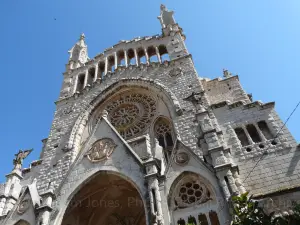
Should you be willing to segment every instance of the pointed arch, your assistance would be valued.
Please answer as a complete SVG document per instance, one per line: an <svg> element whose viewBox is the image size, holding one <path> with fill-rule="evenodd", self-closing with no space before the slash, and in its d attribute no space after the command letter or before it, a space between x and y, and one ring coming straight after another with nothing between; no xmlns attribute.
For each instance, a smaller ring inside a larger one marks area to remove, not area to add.
<svg viewBox="0 0 300 225"><path fill-rule="evenodd" d="M215 201L216 199L216 195L213 188L208 180L196 173L192 172L185 171L180 174L172 183L168 197L168 203L170 208L186 208L191 207L195 205L202 204L212 200ZM198 193L198 188L203 193ZM193 191L193 193L188 193L189 190ZM178 203L178 199L182 203L180 204ZM183 193L183 187L185 190Z"/></svg>
<svg viewBox="0 0 300 225"><path fill-rule="evenodd" d="M64 189L63 185L56 193L59 197L58 201L60 204L58 214L51 223L54 224L62 224L62 223L69 208L70 207L83 205L82 202L76 200L75 198L79 196L81 191L88 186L91 182L95 181L100 183L104 180L98 178L102 175L117 177L121 180L125 181L133 187L136 191L140 200L145 213L146 224L148 225L148 221L149 221L147 212L147 208L146 199L142 196L145 196L145 190L142 190L141 183L139 184L137 180L133 180L136 179L111 168L105 167L105 168L94 170L84 176L76 185L71 188L69 192L62 196L61 197L60 191ZM97 204L106 204L101 199ZM96 192L100 192L100 188L94 191ZM136 202L131 203L136 205ZM89 204L93 204L90 201ZM135 198L131 200L136 200Z"/></svg>
<svg viewBox="0 0 300 225"><path fill-rule="evenodd" d="M175 142L175 135L176 137L172 123L168 118L161 116L160 116L154 121L152 130L153 134L153 135L157 140L159 144L163 149L164 151L164 155L168 163L171 154L171 150L173 149Z"/></svg>
<svg viewBox="0 0 300 225"><path fill-rule="evenodd" d="M165 86L154 80L145 78L133 79L124 78L117 81L112 82L111 85L107 84L105 89L98 96L92 100L87 108L79 116L74 125L70 133L67 144L64 147L65 150L75 150L75 154L79 147L80 140L87 122L91 117L93 113L98 107L100 105L108 98L118 91L124 88L132 87L136 87L151 91L154 93L158 93L157 95L164 101L170 111L170 114L172 118L182 114L182 109L178 100L176 96Z"/></svg>
<svg viewBox="0 0 300 225"><path fill-rule="evenodd" d="M29 225L31 224L27 221L23 219L20 219L19 221L14 224L17 225Z"/></svg>

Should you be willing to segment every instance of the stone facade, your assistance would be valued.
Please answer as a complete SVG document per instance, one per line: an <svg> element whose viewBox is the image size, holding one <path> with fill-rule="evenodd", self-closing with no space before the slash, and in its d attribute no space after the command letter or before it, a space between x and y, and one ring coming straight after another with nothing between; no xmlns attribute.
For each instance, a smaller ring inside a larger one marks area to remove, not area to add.
<svg viewBox="0 0 300 225"><path fill-rule="evenodd" d="M184 224L189 221L210 224L230 224L230 197L249 191L265 206L268 211L276 210L280 212L289 210L291 200L298 200L300 148L274 110L274 103L253 102L250 96L242 88L237 75L233 76L225 69L223 78L211 80L198 77L192 59L185 46L185 37L181 28L174 20L173 12L167 10L162 4L159 19L162 26L162 35L136 38L130 41L122 41L90 60L84 34L70 51L70 57L67 65L59 98L56 103L56 109L49 137L43 140L43 148L39 160L32 162L29 168L22 168L22 160L27 156L20 152L15 161L15 168L8 176L5 184L0 184L0 224L6 225L21 224L55 225L76 223L80 224L103 223L120 224L123 218L133 218L125 224ZM111 200L124 202L130 193L135 193L134 197L140 199L141 207L112 208L99 206L82 208L71 203L87 198L107 203ZM133 214L141 209L142 216ZM255 167L257 160L261 161Z"/></svg>

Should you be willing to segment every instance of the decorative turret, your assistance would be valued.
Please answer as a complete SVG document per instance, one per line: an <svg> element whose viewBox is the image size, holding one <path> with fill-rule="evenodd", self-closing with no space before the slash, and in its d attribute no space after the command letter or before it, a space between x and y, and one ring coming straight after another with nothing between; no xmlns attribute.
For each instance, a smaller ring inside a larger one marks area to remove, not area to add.
<svg viewBox="0 0 300 225"><path fill-rule="evenodd" d="M20 183L21 180L23 179L22 174L22 169L23 161L32 151L32 149L28 150L23 150L25 151L19 150L19 152L14 156L16 156L13 162L14 167L11 173L6 176L7 180L5 184L2 189L3 189L1 194L0 192L0 216L6 215L13 207L19 197L22 187Z"/></svg>
<svg viewBox="0 0 300 225"><path fill-rule="evenodd" d="M165 5L161 4L160 9L160 16L158 16L158 18L161 24L164 37L165 36L170 36L168 35L174 36L175 33L179 32L182 37L183 40L185 40L185 35L184 35L181 27L176 23L173 14L174 16L174 11L170 11L166 9Z"/></svg>
<svg viewBox="0 0 300 225"><path fill-rule="evenodd" d="M167 25L172 25L176 24L174 17L173 18L174 11L168 11L165 6L166 5L161 4L160 9L160 16L158 16L158 20L159 19L162 26L162 28L165 28L169 26Z"/></svg>
<svg viewBox="0 0 300 225"><path fill-rule="evenodd" d="M88 57L87 46L85 43L85 35L82 33L80 36L79 40L77 42L69 51L70 57L69 56L68 68L70 69L74 69L79 67L85 64L89 59Z"/></svg>

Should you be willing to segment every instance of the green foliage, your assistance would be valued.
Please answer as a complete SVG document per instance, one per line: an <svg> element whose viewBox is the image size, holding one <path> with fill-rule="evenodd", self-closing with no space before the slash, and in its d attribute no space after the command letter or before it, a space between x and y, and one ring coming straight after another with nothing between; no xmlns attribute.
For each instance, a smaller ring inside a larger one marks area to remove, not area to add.
<svg viewBox="0 0 300 225"><path fill-rule="evenodd" d="M293 211L293 215L279 216L275 217L273 212L269 215L266 214L261 207L258 206L258 202L253 200L252 196L248 197L248 192L238 196L232 197L233 209L233 218L232 225L300 225L300 204L294 203Z"/></svg>

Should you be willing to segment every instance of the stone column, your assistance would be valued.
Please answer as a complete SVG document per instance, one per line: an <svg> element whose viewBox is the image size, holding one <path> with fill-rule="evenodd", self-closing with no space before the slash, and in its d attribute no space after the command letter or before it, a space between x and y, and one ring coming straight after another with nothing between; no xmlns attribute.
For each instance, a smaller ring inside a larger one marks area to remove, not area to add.
<svg viewBox="0 0 300 225"><path fill-rule="evenodd" d="M134 53L135 57L136 65L139 66L139 60L138 56L137 51L138 50L134 49Z"/></svg>
<svg viewBox="0 0 300 225"><path fill-rule="evenodd" d="M148 188L149 194L151 197L151 209L152 213L151 213L154 218L154 216L156 217L155 219L158 225L159 224L163 224L163 215L161 201L161 197L159 189L159 186L157 178L151 178L149 181ZM157 211L155 213L154 204L156 205L156 209ZM153 195L153 190L155 194L155 196L153 196Z"/></svg>
<svg viewBox="0 0 300 225"><path fill-rule="evenodd" d="M147 161L146 169L147 173L145 177L147 181L148 185L148 191L150 198L151 217L150 218L151 223L149 224L158 225L163 225L164 223L164 218L162 208L162 199L160 193L158 177L159 173L156 165L157 165L154 159L152 158Z"/></svg>
<svg viewBox="0 0 300 225"><path fill-rule="evenodd" d="M267 140L262 132L259 127L257 123L254 123L255 128L256 128L258 133L260 137L263 142L267 141Z"/></svg>
<svg viewBox="0 0 300 225"><path fill-rule="evenodd" d="M124 50L124 56L125 66L127 69L129 62L128 61L128 57L127 52L128 51Z"/></svg>
<svg viewBox="0 0 300 225"><path fill-rule="evenodd" d="M95 71L93 83L94 81L95 83L98 77L98 66L96 63L95 67Z"/></svg>
<svg viewBox="0 0 300 225"><path fill-rule="evenodd" d="M247 130L245 126L243 124L242 128L244 131L247 137L250 144L251 145L255 144L254 143Z"/></svg>
<svg viewBox="0 0 300 225"><path fill-rule="evenodd" d="M228 188L225 180L223 176L219 175L216 176L219 178L219 182L225 196L226 200L227 200L229 199L231 195Z"/></svg>
<svg viewBox="0 0 300 225"><path fill-rule="evenodd" d="M161 58L158 47L155 47L156 53L158 60L159 64L160 63L162 62Z"/></svg>
<svg viewBox="0 0 300 225"><path fill-rule="evenodd" d="M88 76L89 76L89 72L88 71L90 70L87 69L85 73L85 77L84 82L83 89L87 86Z"/></svg>
<svg viewBox="0 0 300 225"><path fill-rule="evenodd" d="M105 60L105 68L104 75L107 75L108 69L108 57L106 57Z"/></svg>
<svg viewBox="0 0 300 225"><path fill-rule="evenodd" d="M23 179L21 170L16 168L11 172L11 173L6 176L8 178L7 179L4 190L4 194L5 198L1 200L1 203L5 205L2 207L4 208L0 209L2 211L2 215L6 215L14 206L19 197L19 195L21 191L22 186L20 184L21 179Z"/></svg>
<svg viewBox="0 0 300 225"><path fill-rule="evenodd" d="M146 60L146 64L149 65L150 62L148 53L146 48L144 48L144 51Z"/></svg>
<svg viewBox="0 0 300 225"><path fill-rule="evenodd" d="M118 67L118 59L117 52L115 52L114 55L114 59L115 67L114 65L115 71Z"/></svg>
<svg viewBox="0 0 300 225"><path fill-rule="evenodd" d="M78 74L75 78L74 86L74 90L73 94L75 94L77 92L77 88L79 75Z"/></svg>

